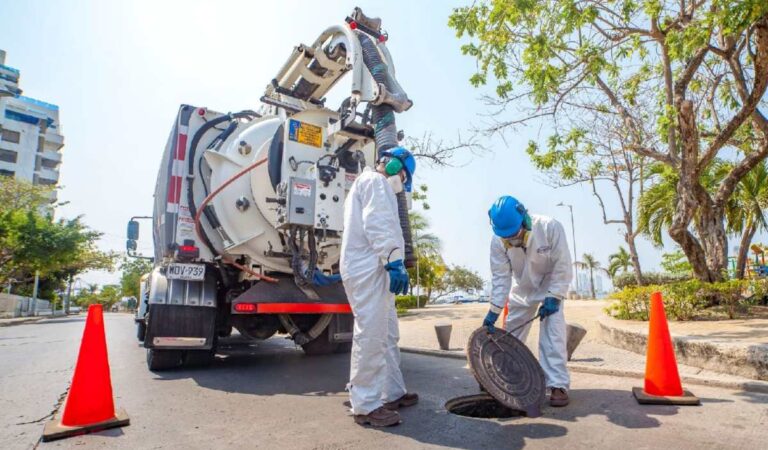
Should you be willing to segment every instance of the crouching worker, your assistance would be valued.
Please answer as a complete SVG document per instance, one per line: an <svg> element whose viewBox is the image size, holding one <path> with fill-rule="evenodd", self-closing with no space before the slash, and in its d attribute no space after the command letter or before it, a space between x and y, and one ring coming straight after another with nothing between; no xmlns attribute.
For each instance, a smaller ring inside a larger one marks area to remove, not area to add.
<svg viewBox="0 0 768 450"><path fill-rule="evenodd" d="M545 374L546 386L551 391L550 406L565 406L569 403L568 392L570 379L567 367L566 324L563 312L563 302L572 278L571 260L563 226L554 219L536 215L531 216L518 200L510 196L502 196L488 210L494 235L491 242L490 261L492 276L491 307L483 323L490 333L495 332L494 324L508 301L508 314L504 328L511 331L537 315L541 318L539 341L539 361ZM514 336L521 341L525 341L531 327L530 323L515 331Z"/></svg>
<svg viewBox="0 0 768 450"><path fill-rule="evenodd" d="M400 368L399 332L394 295L408 293L409 278L404 265L404 242L398 214L396 195L405 188L409 190L415 169L414 156L402 147L381 152L375 171L367 167L353 183L344 206L344 231L342 241L340 270L345 290L355 318L349 383L350 401L356 423L382 427L400 424L399 407L416 405L419 396L407 392Z"/></svg>

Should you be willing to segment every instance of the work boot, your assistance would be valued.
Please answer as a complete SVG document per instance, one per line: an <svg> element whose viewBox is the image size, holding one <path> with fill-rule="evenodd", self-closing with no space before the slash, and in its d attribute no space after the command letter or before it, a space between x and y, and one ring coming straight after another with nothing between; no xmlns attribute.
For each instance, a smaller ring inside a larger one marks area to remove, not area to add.
<svg viewBox="0 0 768 450"><path fill-rule="evenodd" d="M374 427L384 427L393 426L399 424L401 420L398 412L387 409L382 406L366 415L355 415L354 418L355 423L362 425L368 424Z"/></svg>
<svg viewBox="0 0 768 450"><path fill-rule="evenodd" d="M552 388L550 398L550 405L554 407L563 407L569 405L569 399L567 391L563 388Z"/></svg>
<svg viewBox="0 0 768 450"><path fill-rule="evenodd" d="M384 404L383 407L389 410L396 410L402 407L407 407L412 406L417 404L419 399L418 394L414 393L406 393L398 399Z"/></svg>

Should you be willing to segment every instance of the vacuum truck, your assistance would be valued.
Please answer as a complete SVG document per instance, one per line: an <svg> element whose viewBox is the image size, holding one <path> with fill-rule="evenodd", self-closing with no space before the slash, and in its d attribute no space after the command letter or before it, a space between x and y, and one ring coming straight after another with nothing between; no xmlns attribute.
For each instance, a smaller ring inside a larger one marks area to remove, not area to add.
<svg viewBox="0 0 768 450"><path fill-rule="evenodd" d="M246 339L261 340L284 333L309 355L350 351L354 319L341 282L331 283L338 274L345 198L358 173L376 163L378 153L396 146L403 135L396 127L395 114L408 110L413 104L396 79L394 65L386 44L388 38L378 18L366 17L358 7L343 23L328 28L310 45L298 45L266 88L258 107L232 113L221 113L205 107L181 105L164 151L156 183L152 224L155 265L144 281L137 332L146 350L149 370L164 370L188 364L203 364L213 359L218 341L236 330ZM407 213L409 200L404 193L398 196L401 227L406 243L406 264L414 262ZM139 219L128 222L127 254L138 257ZM351 90L342 93L339 107L327 106L326 95L345 76Z"/></svg>

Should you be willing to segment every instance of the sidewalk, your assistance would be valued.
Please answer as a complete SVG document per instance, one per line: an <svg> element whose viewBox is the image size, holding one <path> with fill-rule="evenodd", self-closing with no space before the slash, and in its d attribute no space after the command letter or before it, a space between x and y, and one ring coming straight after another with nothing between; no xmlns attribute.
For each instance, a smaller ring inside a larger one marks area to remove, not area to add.
<svg viewBox="0 0 768 450"><path fill-rule="evenodd" d="M0 327L19 325L27 323L31 323L47 319L53 319L57 318L68 317L59 311L57 311L56 315L51 314L50 310L46 311L41 311L42 314L38 314L37 316L20 317L12 318L0 318Z"/></svg>
<svg viewBox="0 0 768 450"><path fill-rule="evenodd" d="M480 326L488 308L487 302L482 304L439 305L415 310L411 310L409 314L400 318L400 344L403 351L427 352L460 358L465 358L464 348L471 333ZM645 359L644 355L614 347L603 342L600 331L601 327L599 319L605 315L603 309L608 302L597 300L567 300L565 312L567 322L579 324L587 330L587 334L577 349L568 365L571 371L633 377L638 379L638 383L642 383L645 369ZM762 392L768 392L768 383L748 378L725 374L687 365L679 364L679 371L684 383L691 383ZM451 340L451 352L440 352L434 329L435 324L448 322L453 325ZM538 354L538 323L534 322L526 343L534 354Z"/></svg>
<svg viewBox="0 0 768 450"><path fill-rule="evenodd" d="M34 322L47 318L42 316L37 316L35 317L28 317L8 318L4 318L0 319L0 327L19 325L21 324Z"/></svg>

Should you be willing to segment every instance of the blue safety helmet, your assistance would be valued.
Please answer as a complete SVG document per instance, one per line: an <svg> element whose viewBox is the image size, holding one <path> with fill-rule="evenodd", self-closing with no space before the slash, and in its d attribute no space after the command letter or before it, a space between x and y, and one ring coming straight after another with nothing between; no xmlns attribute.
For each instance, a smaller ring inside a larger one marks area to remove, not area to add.
<svg viewBox="0 0 768 450"><path fill-rule="evenodd" d="M518 200L511 196L501 196L491 207L488 213L494 233L498 236L504 238L510 237L518 233L523 226L530 230L530 219L524 206Z"/></svg>
<svg viewBox="0 0 768 450"><path fill-rule="evenodd" d="M396 147L382 152L381 151L380 158L385 157L393 158L399 161L401 164L395 173L399 172L399 170L405 170L406 174L406 179L403 184L406 192L412 192L412 182L416 167L416 161L412 153L403 147Z"/></svg>

